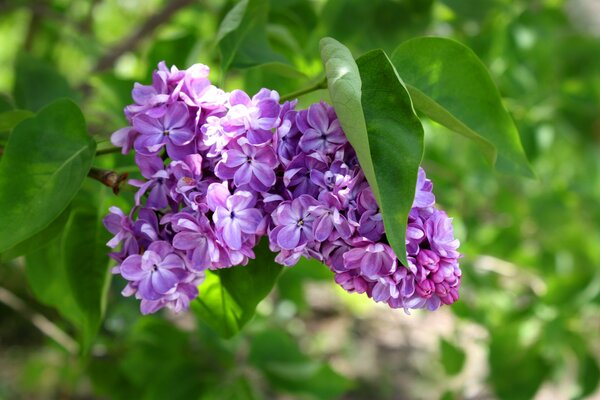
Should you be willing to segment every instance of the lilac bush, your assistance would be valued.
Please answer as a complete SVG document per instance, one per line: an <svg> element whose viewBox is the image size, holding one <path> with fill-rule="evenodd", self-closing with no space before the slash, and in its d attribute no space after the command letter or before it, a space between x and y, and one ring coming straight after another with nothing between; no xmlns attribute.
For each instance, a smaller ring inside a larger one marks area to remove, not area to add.
<svg viewBox="0 0 600 400"><path fill-rule="evenodd" d="M349 292L365 293L376 302L384 302L393 308L435 310L443 304L451 304L457 300L461 280L459 242L454 238L451 218L436 208L431 181L419 170L415 198L409 215L406 239L408 265L402 265L387 241L383 219L374 195L361 169L355 152L345 136L333 108L324 102L316 103L304 110L296 110L297 101L281 102L277 91L263 89L251 97L239 89L227 94L210 83L208 67L199 64L182 71L160 63L149 86L136 84L132 93L134 103L124 110L130 125L112 134L112 142L126 153L136 150L135 160L145 181L132 180L131 184L139 188L135 198L136 205L128 215L114 206L104 221L106 228L115 236L107 243L111 248L122 247L110 255L120 264L112 270L128 281L122 294L140 299L142 314L151 313L165 307L178 311L188 308L190 301L199 295L205 271L244 265L255 256L253 249L262 236L266 236L279 264L293 267L302 257L318 259L333 272L337 283Z"/></svg>

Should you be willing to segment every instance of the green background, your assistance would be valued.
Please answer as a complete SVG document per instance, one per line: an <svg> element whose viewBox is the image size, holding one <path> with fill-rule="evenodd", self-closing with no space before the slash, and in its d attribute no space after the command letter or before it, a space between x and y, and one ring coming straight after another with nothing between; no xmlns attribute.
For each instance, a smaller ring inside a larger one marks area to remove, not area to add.
<svg viewBox="0 0 600 400"><path fill-rule="evenodd" d="M423 165L433 182L438 203L453 217L457 236L461 241L463 279L460 302L432 313L417 310L410 315L378 305L363 296L347 294L336 287L327 269L307 262L285 272L244 331L228 341L220 338L192 313L176 316L166 313L141 318L136 300L119 296L125 281L114 277L107 293L92 283L103 276L83 277L71 282L68 295L52 282L64 273L72 278L89 262L103 272L106 262L98 220L111 204L130 207L132 191L118 196L87 178L78 194L61 194L74 199L46 234L2 255L0 274L0 398L233 399L464 399L586 398L598 393L600 345L600 12L595 1L529 0L408 0L248 1L243 34L219 26L235 2L134 0L41 1L0 1L0 130L0 146L5 146L11 128L26 115L4 114L13 107L38 111L57 97L69 97L79 105L98 148L107 148L109 135L126 123L122 113L134 81L146 83L159 60L184 68L199 61L210 66L212 80L226 89L243 88L250 93L266 86L285 94L319 81L323 74L318 39L329 35L347 46L356 57L380 47L390 55L400 43L416 36L435 35L456 39L470 47L487 66L514 121L537 180L495 173L479 146L423 117L425 148ZM89 349L84 355L73 349L78 343L48 338L34 324L41 316ZM136 174L131 156L98 156L93 166ZM3 199L10 193L25 193L26 184L16 177L0 182ZM303 106L330 95L324 89L300 98ZM14 295L22 301L27 311L15 312ZM41 113L24 127L45 121ZM68 112L70 102L63 101L62 112ZM180 6L171 16L165 8ZM98 336L88 334L100 324ZM57 216L64 209L51 208Z"/></svg>

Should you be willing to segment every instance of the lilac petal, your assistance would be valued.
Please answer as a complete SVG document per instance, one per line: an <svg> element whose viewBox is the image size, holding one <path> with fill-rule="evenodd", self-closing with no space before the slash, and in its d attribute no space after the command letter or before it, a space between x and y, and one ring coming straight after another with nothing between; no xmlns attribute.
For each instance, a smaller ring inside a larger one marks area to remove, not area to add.
<svg viewBox="0 0 600 400"><path fill-rule="evenodd" d="M235 217L238 222L240 228L242 232L249 234L255 234L258 226L262 220L262 216L261 212L257 209L244 209L246 210L237 211Z"/></svg>
<svg viewBox="0 0 600 400"><path fill-rule="evenodd" d="M165 136L161 133L162 134L142 135L137 137L134 143L134 147L136 151L142 154L147 155L152 155L157 153L164 146L165 142Z"/></svg>
<svg viewBox="0 0 600 400"><path fill-rule="evenodd" d="M329 119L325 107L321 104L314 104L309 107L307 115L307 119L310 125L315 128L323 132L327 132L329 125Z"/></svg>
<svg viewBox="0 0 600 400"><path fill-rule="evenodd" d="M194 135L191 129L187 128L173 128L169 130L168 139L174 144L178 146L183 146L189 143L194 139Z"/></svg>
<svg viewBox="0 0 600 400"><path fill-rule="evenodd" d="M161 261L159 265L160 269L169 269L184 268L184 265L182 260L178 255L174 254L169 254Z"/></svg>
<svg viewBox="0 0 600 400"><path fill-rule="evenodd" d="M157 93L156 89L152 86L142 85L136 82L132 91L132 97L135 102L142 105L150 103L156 95Z"/></svg>
<svg viewBox="0 0 600 400"><path fill-rule="evenodd" d="M191 250L195 248L199 245L202 240L202 235L196 232L179 232L174 236L173 241L173 247L180 250Z"/></svg>
<svg viewBox="0 0 600 400"><path fill-rule="evenodd" d="M133 120L133 128L141 134L144 135L162 135L164 131L163 125L158 119L152 118L144 114L136 116Z"/></svg>
<svg viewBox="0 0 600 400"><path fill-rule="evenodd" d="M237 104L245 105L249 105L251 104L251 100L249 96L244 92L240 90L235 90L230 93L229 101L231 105L239 105Z"/></svg>
<svg viewBox="0 0 600 400"><path fill-rule="evenodd" d="M152 273L151 277L152 285L155 291L159 293L164 294L173 288L177 284L179 280L175 273L167 269L160 269Z"/></svg>
<svg viewBox="0 0 600 400"><path fill-rule="evenodd" d="M165 184L158 183L152 188L149 194L146 204L148 206L157 209L162 209L168 206L168 202L167 197L169 193L168 189Z"/></svg>
<svg viewBox="0 0 600 400"><path fill-rule="evenodd" d="M120 267L120 272L122 276L126 279L130 281L138 281L142 279L147 275L147 271L142 270L141 266L141 262L142 256L135 254L137 255L131 255L124 260Z"/></svg>
<svg viewBox="0 0 600 400"><path fill-rule="evenodd" d="M228 209L236 211L236 212L253 206L255 202L255 199L251 192L238 190L235 194L229 197L226 202Z"/></svg>
<svg viewBox="0 0 600 400"><path fill-rule="evenodd" d="M233 177L235 185L237 186L241 186L247 184L251 181L252 177L252 168L250 164L248 163L244 163L238 168Z"/></svg>
<svg viewBox="0 0 600 400"><path fill-rule="evenodd" d="M276 176L274 170L266 165L262 164L257 164L253 169L254 176L266 187L265 190L275 184Z"/></svg>
<svg viewBox="0 0 600 400"><path fill-rule="evenodd" d="M239 250L242 246L242 242L241 238L242 234L239 224L235 221L231 219L229 219L223 222L223 230L222 235L225 242L231 249L235 250Z"/></svg>
<svg viewBox="0 0 600 400"><path fill-rule="evenodd" d="M226 152L223 156L223 162L229 167L237 167L247 163L248 159L248 155L236 149L231 149Z"/></svg>
<svg viewBox="0 0 600 400"><path fill-rule="evenodd" d="M282 248L288 250L292 250L299 246L301 235L301 230L295 225L287 225L280 230L277 235L277 244Z"/></svg>
<svg viewBox="0 0 600 400"><path fill-rule="evenodd" d="M164 241L155 241L148 247L148 251L144 255L148 254L148 260L152 262L154 266L157 265L166 257L173 252L172 246L168 242Z"/></svg>
<svg viewBox="0 0 600 400"><path fill-rule="evenodd" d="M326 240L330 236L333 229L333 224L331 216L329 214L325 214L319 218L316 223L314 227L314 236L317 241L322 242Z"/></svg>
<svg viewBox="0 0 600 400"><path fill-rule="evenodd" d="M227 181L222 183L213 183L208 186L207 191L207 202L210 209L214 211L219 207L226 208L226 201L230 194L229 190L227 186Z"/></svg>
<svg viewBox="0 0 600 400"><path fill-rule="evenodd" d="M139 282L138 291L142 298L148 300L157 300L163 296L155 290L152 284L152 276L148 276Z"/></svg>
<svg viewBox="0 0 600 400"><path fill-rule="evenodd" d="M173 104L168 108L167 112L164 117L164 124L165 128L171 130L172 128L181 127L185 125L187 121L188 117L188 111L187 107L183 104L178 102Z"/></svg>
<svg viewBox="0 0 600 400"><path fill-rule="evenodd" d="M247 136L249 143L255 145L260 145L266 143L273 138L273 133L269 130L258 129L256 130L252 130L248 131Z"/></svg>

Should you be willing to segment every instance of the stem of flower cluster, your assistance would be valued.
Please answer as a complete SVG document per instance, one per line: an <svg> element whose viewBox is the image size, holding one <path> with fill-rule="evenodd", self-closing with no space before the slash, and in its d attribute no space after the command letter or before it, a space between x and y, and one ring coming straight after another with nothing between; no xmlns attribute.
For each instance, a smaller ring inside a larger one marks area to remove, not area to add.
<svg viewBox="0 0 600 400"><path fill-rule="evenodd" d="M326 78L322 79L315 84L281 96L280 101L286 101L294 99L308 93L321 89L327 88L327 82Z"/></svg>
<svg viewBox="0 0 600 400"><path fill-rule="evenodd" d="M120 174L114 171L110 170L106 170L92 167L88 173L88 177L92 178L100 182L106 186L111 188L116 196L120 192L121 186L128 176L128 173L124 173Z"/></svg>

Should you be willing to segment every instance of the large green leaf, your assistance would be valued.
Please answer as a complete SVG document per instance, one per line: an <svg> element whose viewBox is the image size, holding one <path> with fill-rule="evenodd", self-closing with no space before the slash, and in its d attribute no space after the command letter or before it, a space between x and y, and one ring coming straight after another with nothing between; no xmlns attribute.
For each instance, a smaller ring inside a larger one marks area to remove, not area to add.
<svg viewBox="0 0 600 400"><path fill-rule="evenodd" d="M104 312L110 274L108 270L109 259L106 253L106 242L111 238L101 222L103 215L94 207L87 207L82 209L75 209L71 214L62 237L61 248L62 260L70 293L81 312L82 320L80 321L82 348L88 350L100 325Z"/></svg>
<svg viewBox="0 0 600 400"><path fill-rule="evenodd" d="M430 118L454 131L477 141L488 158L502 171L532 177L534 176L522 147L519 134L510 116L503 106L499 92L485 66L472 50L454 40L436 37L423 37L405 41L393 53L391 59L399 74L406 83L417 110Z"/></svg>
<svg viewBox="0 0 600 400"><path fill-rule="evenodd" d="M282 270L282 266L274 262L273 255L270 251L266 240L262 240L255 248L256 259L250 261L247 266L240 266L212 272L208 271L206 279L199 288L200 292L198 300L193 303L192 307L198 317L222 336L228 338L236 335L252 317L259 302L267 296L276 282Z"/></svg>
<svg viewBox="0 0 600 400"><path fill-rule="evenodd" d="M23 120L31 117L36 115L30 111L26 110L10 110L8 111L0 112L0 132L6 132L10 131Z"/></svg>
<svg viewBox="0 0 600 400"><path fill-rule="evenodd" d="M42 303L54 308L67 320L75 326L79 328L83 317L80 310L71 294L65 269L61 259L61 237L60 235L47 242L44 246L27 253L25 258L26 264L26 273L28 282L31 289L36 298Z"/></svg>
<svg viewBox="0 0 600 400"><path fill-rule="evenodd" d="M34 237L43 237L45 246L28 250L26 257L26 268L28 280L34 294L42 302L57 309L61 315L76 327L83 352L88 350L100 325L104 310L109 280L108 264L109 260L106 253L106 242L110 239L110 235L103 226L101 220L114 200L107 197L109 191L106 187L93 192L84 188L68 208L45 230ZM46 231L60 222L60 228L52 238Z"/></svg>
<svg viewBox="0 0 600 400"><path fill-rule="evenodd" d="M0 261L6 261L35 251L45 246L54 239L60 236L69 218L71 211L70 207L67 207L60 215L45 228L32 236L4 252L0 254Z"/></svg>
<svg viewBox="0 0 600 400"><path fill-rule="evenodd" d="M367 128L369 146L380 197L379 203L383 218L387 239L401 262L407 266L405 240L408 217L414 199L418 170L423 154L423 128L413 108L410 96L386 54L381 50L375 50L360 57L357 61L362 82L362 96L361 101Z"/></svg>
<svg viewBox="0 0 600 400"><path fill-rule="evenodd" d="M17 59L15 67L15 74L14 97L17 107L33 111L37 111L46 105L57 99L64 97L70 98L74 100L78 100L78 95L69 85L66 79L56 71L54 67L43 60L34 57L26 54L21 54Z"/></svg>
<svg viewBox="0 0 600 400"><path fill-rule="evenodd" d="M66 99L59 100L40 111L37 116L23 121L13 130L0 163L0 241L0 252L4 251L44 229L63 211L78 191L90 168L94 156L95 142L88 136L83 116L75 104Z"/></svg>
<svg viewBox="0 0 600 400"><path fill-rule="evenodd" d="M337 399L350 388L351 382L343 376L339 374L328 365L302 353L295 340L284 332L272 330L261 332L252 338L249 360L251 364L255 365L266 377L271 385L285 392L308 395L318 399Z"/></svg>
<svg viewBox="0 0 600 400"><path fill-rule="evenodd" d="M361 88L362 84L360 73L353 56L347 48L334 39L326 37L320 40L321 58L325 68L329 93L339 121L346 135L356 152L361 166L378 202L380 200L379 191L372 163L366 124L361 103Z"/></svg>
<svg viewBox="0 0 600 400"><path fill-rule="evenodd" d="M286 62L283 57L273 52L268 42L266 31L266 27L269 5L269 0L241 0L227 14L220 25L217 38L222 57L221 64L222 71L226 71L231 67L239 67L243 68L269 62Z"/></svg>

